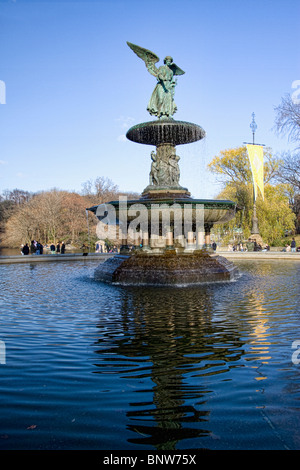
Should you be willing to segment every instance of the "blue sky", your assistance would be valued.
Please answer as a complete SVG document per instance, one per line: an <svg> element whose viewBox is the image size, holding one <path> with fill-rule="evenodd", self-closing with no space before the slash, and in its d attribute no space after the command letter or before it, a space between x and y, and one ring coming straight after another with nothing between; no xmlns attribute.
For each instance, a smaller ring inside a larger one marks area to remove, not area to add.
<svg viewBox="0 0 300 470"><path fill-rule="evenodd" d="M189 189L194 197L212 198L220 191L215 176L207 172L206 166L220 150L239 146L252 139L250 127L251 115L255 111L257 126L256 141L271 147L274 153L293 148L286 137L277 137L273 130L275 114L274 108L285 94L293 92L292 83L300 78L300 0L254 0L250 1L220 0L152 0L148 2L138 0L52 1L0 0L0 44L1 50L0 79L6 86L6 103L0 105L0 191L17 188L35 192L54 188L81 191L83 182L98 176L108 177L124 191L141 191L147 186L152 147L134 143L123 138L131 125L153 119L146 110L156 79L148 73L143 62L127 47L126 40L156 52L162 61L166 55L172 55L174 62L187 73L179 78L174 96L178 109L174 118L199 124L208 133L204 141L177 147L177 153L180 157L181 184Z"/></svg>

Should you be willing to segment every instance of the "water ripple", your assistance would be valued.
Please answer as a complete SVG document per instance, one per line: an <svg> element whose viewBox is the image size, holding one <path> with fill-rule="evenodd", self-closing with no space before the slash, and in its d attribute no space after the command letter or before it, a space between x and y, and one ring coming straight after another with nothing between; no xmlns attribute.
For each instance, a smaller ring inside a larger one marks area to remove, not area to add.
<svg viewBox="0 0 300 470"><path fill-rule="evenodd" d="M0 338L6 344L6 365L0 365L0 408L1 412L0 449L185 449L198 448L221 449L300 449L300 440L298 428L300 395L299 367L291 362L292 342L299 339L300 270L298 264L286 262L238 262L242 277L234 283L181 288L124 288L97 283L93 279L94 262L81 261L33 265L1 265Z"/></svg>

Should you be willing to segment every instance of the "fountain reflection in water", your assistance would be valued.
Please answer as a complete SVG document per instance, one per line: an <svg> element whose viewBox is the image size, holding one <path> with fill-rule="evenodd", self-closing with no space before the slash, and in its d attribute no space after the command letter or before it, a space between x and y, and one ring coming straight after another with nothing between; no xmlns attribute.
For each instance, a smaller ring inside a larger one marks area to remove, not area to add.
<svg viewBox="0 0 300 470"><path fill-rule="evenodd" d="M1 265L1 339L6 345L6 364L1 366L0 402L1 418L0 449L123 449L127 450L184 449L300 449L299 398L300 383L299 366L292 362L292 342L299 339L299 267L297 263L280 261L238 262L241 277L238 282L181 288L121 287L93 281L95 262L84 261L60 262L14 265ZM31 426L37 426L33 431L27 430Z"/></svg>
<svg viewBox="0 0 300 470"><path fill-rule="evenodd" d="M292 285L286 293L280 281L280 275L287 267L265 263L251 267L246 264L242 270L244 274L240 282L229 285L208 285L202 288L188 287L182 290L165 288L132 288L122 291L122 315L116 320L123 334L113 340L108 330L99 342L102 360L99 366L102 372L114 371L120 375L137 394L140 398L132 401L126 415L128 419L128 429L137 435L128 438L128 442L142 447L166 450L185 448L260 448L288 448L288 423L271 408L277 403L291 400L297 408L297 394L293 397L283 388L291 367L282 368L282 347L289 349L285 341L278 347L279 331L285 330L286 337L291 333L295 319L297 298L296 291ZM279 269L276 279L265 273L270 269L274 276L274 270ZM289 418L294 422L295 439L297 443L296 419ZM288 306L286 312L289 319L287 323L283 311L284 305ZM280 394L276 382L280 376L282 381L279 386Z"/></svg>

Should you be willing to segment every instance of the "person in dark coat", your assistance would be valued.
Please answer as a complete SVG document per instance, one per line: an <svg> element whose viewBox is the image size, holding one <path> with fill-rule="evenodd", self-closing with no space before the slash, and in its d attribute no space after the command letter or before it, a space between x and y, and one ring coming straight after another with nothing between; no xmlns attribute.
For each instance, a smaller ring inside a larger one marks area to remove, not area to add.
<svg viewBox="0 0 300 470"><path fill-rule="evenodd" d="M22 251L23 255L28 255L29 253L29 247L27 243L23 246Z"/></svg>
<svg viewBox="0 0 300 470"><path fill-rule="evenodd" d="M66 243L62 242L61 249L61 254L64 254L65 252L65 244Z"/></svg>
<svg viewBox="0 0 300 470"><path fill-rule="evenodd" d="M34 254L36 251L36 246L34 240L32 240L31 243L30 250L31 254Z"/></svg>

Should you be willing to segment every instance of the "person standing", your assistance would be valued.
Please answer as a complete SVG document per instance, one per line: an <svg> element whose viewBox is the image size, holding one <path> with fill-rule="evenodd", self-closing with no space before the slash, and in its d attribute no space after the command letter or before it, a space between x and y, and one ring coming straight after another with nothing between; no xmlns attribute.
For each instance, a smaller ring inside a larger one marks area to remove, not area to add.
<svg viewBox="0 0 300 470"><path fill-rule="evenodd" d="M56 252L59 253L60 253L60 242L59 242L56 247Z"/></svg>
<svg viewBox="0 0 300 470"><path fill-rule="evenodd" d="M62 242L61 249L61 254L64 254L65 252L65 244L66 243Z"/></svg>
<svg viewBox="0 0 300 470"><path fill-rule="evenodd" d="M23 246L22 251L23 255L29 255L29 247L27 243Z"/></svg>
<svg viewBox="0 0 300 470"><path fill-rule="evenodd" d="M294 238L293 237L291 244L291 251L294 252L296 251L296 242Z"/></svg>

